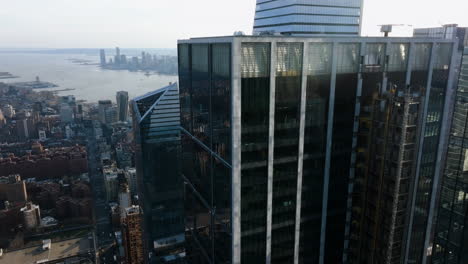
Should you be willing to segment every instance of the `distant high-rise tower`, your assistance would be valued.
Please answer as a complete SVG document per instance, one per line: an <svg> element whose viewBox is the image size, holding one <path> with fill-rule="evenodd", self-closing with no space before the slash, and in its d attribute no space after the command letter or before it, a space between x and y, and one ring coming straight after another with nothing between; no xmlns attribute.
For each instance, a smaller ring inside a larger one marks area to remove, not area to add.
<svg viewBox="0 0 468 264"><path fill-rule="evenodd" d="M359 36L361 29L361 25L363 0L276 0L272 1L268 0L257 0L255 19L253 33L258 34L264 32L285 34L286 35L306 35L343 36Z"/></svg>
<svg viewBox="0 0 468 264"><path fill-rule="evenodd" d="M101 123L106 124L108 123L108 121L106 117L107 115L108 109L112 108L112 102L109 100L100 100L98 103L98 107L99 121L100 119Z"/></svg>
<svg viewBox="0 0 468 264"><path fill-rule="evenodd" d="M116 47L116 53L114 59L114 63L116 64L120 64L121 56L120 52L120 48L118 47Z"/></svg>
<svg viewBox="0 0 468 264"><path fill-rule="evenodd" d="M124 91L118 91L116 95L117 108L118 112L118 121L124 122L127 121L128 117L128 109L129 104L128 99L129 101L128 92Z"/></svg>
<svg viewBox="0 0 468 264"><path fill-rule="evenodd" d="M102 49L100 51L100 65L102 66L106 65L106 58L105 51L106 50Z"/></svg>

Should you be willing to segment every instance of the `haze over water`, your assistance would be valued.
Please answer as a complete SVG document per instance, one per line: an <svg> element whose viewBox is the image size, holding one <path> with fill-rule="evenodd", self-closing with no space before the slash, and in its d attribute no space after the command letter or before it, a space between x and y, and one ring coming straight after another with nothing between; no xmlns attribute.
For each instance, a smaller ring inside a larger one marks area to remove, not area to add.
<svg viewBox="0 0 468 264"><path fill-rule="evenodd" d="M7 79L0 79L0 82L7 83L25 81L34 81L37 75L41 81L51 82L60 86L49 90L76 89L72 91L59 92L59 95L75 95L77 100L86 100L89 102L96 102L103 99L110 99L115 102L115 92L123 90L128 91L130 99L165 86L170 82L177 82L177 76L167 75L155 75L145 76L143 72L130 72L126 70L114 71L116 70L104 70L96 65L81 65L73 63L67 59L73 58L78 59L89 60L96 64L100 57L80 54L51 54L29 53L0 53L0 72L8 72L21 78Z"/></svg>

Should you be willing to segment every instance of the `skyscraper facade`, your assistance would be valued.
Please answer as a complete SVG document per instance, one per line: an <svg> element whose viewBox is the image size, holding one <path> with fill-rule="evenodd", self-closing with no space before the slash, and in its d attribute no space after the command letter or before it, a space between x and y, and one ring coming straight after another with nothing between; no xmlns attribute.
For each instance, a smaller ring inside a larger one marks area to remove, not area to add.
<svg viewBox="0 0 468 264"><path fill-rule="evenodd" d="M456 92L453 103L454 107L451 117L451 126L447 127L449 136L448 145L448 150L446 155L443 174L437 192L440 196L437 203L435 205L437 212L435 216L433 228L434 233L429 233L427 243L432 250L426 252L428 263L440 264L451 263L461 264L468 263L468 181L466 172L468 167L466 148L467 149L466 141L468 138L467 130L468 118L468 109L466 105L468 88L468 29L454 25L446 25L442 27L415 29L414 34L415 37L430 37L456 40L458 44L457 61L456 65L457 67L458 79L456 83Z"/></svg>
<svg viewBox="0 0 468 264"><path fill-rule="evenodd" d="M135 132L137 181L137 189L141 207L144 213L144 236L146 252L151 256L150 263L181 263L185 256L185 252L183 244L185 239L184 233L183 186L179 171L180 137L180 121L179 96L177 83L168 86L142 96L135 98L132 102L133 127Z"/></svg>
<svg viewBox="0 0 468 264"><path fill-rule="evenodd" d="M106 64L106 58L105 51L106 50L102 49L100 51L100 64L101 66L105 66Z"/></svg>
<svg viewBox="0 0 468 264"><path fill-rule="evenodd" d="M426 175L434 174L440 153L439 138L443 137L440 129L444 122L447 82L451 68L453 41L405 38L319 38L236 36L182 40L178 44L182 140L182 175L185 185L187 258L194 263L351 263L358 258L352 250L360 234L366 234L360 224L363 218L372 218L381 211L363 214L363 209L372 198L362 194L371 183L368 168L362 167L365 151L369 146L369 119L374 109L384 112L394 111L392 122L384 122L384 113L374 120L391 128L394 133L379 137L391 144L398 142L400 151L393 151L397 157L412 157L416 168L410 172L400 164L388 177L395 178L387 191L393 194L387 198L391 223L386 223L396 244L403 241L400 220L409 225L412 216L401 217L399 204L413 205L406 191L400 191L399 186L410 186L423 167ZM412 122L421 122L418 140L408 136L407 141L397 141L407 133L402 131L401 124L409 131L415 129ZM403 250L391 242L367 250L387 252L389 245L395 250ZM422 116L418 119L397 119L405 113ZM393 156L382 159L390 170ZM407 207L400 207L405 213L412 212ZM414 150L405 149L406 143L413 146ZM379 241L385 241L389 236L382 236ZM421 159L421 153L431 154ZM356 248L367 249L367 245Z"/></svg>
<svg viewBox="0 0 468 264"><path fill-rule="evenodd" d="M257 0L253 34L260 34L263 32L275 33L287 35L308 36L312 35L333 36L359 36L361 29L363 4L363 0L265 0Z"/></svg>
<svg viewBox="0 0 468 264"><path fill-rule="evenodd" d="M117 108L118 112L118 120L121 122L125 122L128 120L129 106L129 99L128 92L124 91L118 91L116 95Z"/></svg>
<svg viewBox="0 0 468 264"><path fill-rule="evenodd" d="M101 100L99 101L98 102L98 113L99 121L103 124L108 124L106 116L108 116L107 113L110 108L112 108L112 102L109 100Z"/></svg>

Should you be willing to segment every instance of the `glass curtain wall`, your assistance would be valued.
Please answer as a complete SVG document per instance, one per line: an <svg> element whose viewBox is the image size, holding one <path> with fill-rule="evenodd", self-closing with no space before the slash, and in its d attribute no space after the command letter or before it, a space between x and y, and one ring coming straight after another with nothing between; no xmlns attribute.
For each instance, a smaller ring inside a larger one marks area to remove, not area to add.
<svg viewBox="0 0 468 264"><path fill-rule="evenodd" d="M231 257L231 243L232 239L231 228L231 167L230 163L231 127L230 121L231 113L231 48L230 44L179 44L180 86L181 115L183 119L182 126L186 131L182 136L182 174L185 180L185 201L187 248L188 258L191 263L230 263ZM189 68L187 73L187 64Z"/></svg>
<svg viewBox="0 0 468 264"><path fill-rule="evenodd" d="M270 43L243 43L241 47L241 114L242 118L241 125L241 208L241 263L251 264L264 263L266 258L266 232L268 181L268 149L269 127L270 81Z"/></svg>
<svg viewBox="0 0 468 264"><path fill-rule="evenodd" d="M306 97L306 108L304 144L304 154L303 173L301 211L300 256L300 263L317 263L319 258L323 196L324 170L327 137L328 115L331 77L332 55L332 43L310 43L308 50L307 78Z"/></svg>
<svg viewBox="0 0 468 264"><path fill-rule="evenodd" d="M468 49L465 49L457 91L447 159L442 185L435 239L435 244L433 250L433 264L452 263L466 263L468 260L468 230L466 216L468 212L468 140L468 64Z"/></svg>
<svg viewBox="0 0 468 264"><path fill-rule="evenodd" d="M427 113L425 130L423 133L424 139L424 143L422 147L422 157L420 166L419 179L417 183L416 201L415 205L412 231L410 245L409 257L408 261L412 261L416 263L425 253L424 244L426 232L426 228L429 212L429 205L433 189L432 188L435 171L442 120L445 98L445 94L448 81L451 55L452 51L452 44L449 43L445 44L436 44L436 50L432 80Z"/></svg>
<svg viewBox="0 0 468 264"><path fill-rule="evenodd" d="M277 57L276 72L275 109L275 121L274 154L273 193L272 238L272 263L290 263L294 261L294 249L297 183L299 139L299 129L300 119L302 67L303 49L303 43L278 43L276 53Z"/></svg>
<svg viewBox="0 0 468 264"><path fill-rule="evenodd" d="M326 233L325 260L329 263L341 263L343 254L345 228L346 220L347 200L353 137L354 117L358 79L360 45L356 43L339 43L337 49L337 68L334 109L331 155L327 219Z"/></svg>

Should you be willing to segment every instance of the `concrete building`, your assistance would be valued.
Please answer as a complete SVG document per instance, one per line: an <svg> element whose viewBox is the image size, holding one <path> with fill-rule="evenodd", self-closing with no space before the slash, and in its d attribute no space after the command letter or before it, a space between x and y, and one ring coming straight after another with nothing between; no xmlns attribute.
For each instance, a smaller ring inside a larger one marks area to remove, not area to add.
<svg viewBox="0 0 468 264"><path fill-rule="evenodd" d="M145 263L144 250L143 246L142 225L142 217L139 206L133 206L125 209L125 216L122 221L123 231L122 233L123 237L123 242L125 250L126 259L126 263L131 264L136 264Z"/></svg>
<svg viewBox="0 0 468 264"><path fill-rule="evenodd" d="M33 118L28 117L26 118L17 120L16 122L16 126L17 136L19 140L26 140L31 138L35 138L35 123Z"/></svg>
<svg viewBox="0 0 468 264"><path fill-rule="evenodd" d="M104 124L113 124L117 122L118 122L118 108L114 106L113 107L107 108L105 112L105 119L106 123Z"/></svg>
<svg viewBox="0 0 468 264"><path fill-rule="evenodd" d="M10 119L14 117L16 114L15 109L10 105L9 104L5 105L2 109L2 113L3 111L4 116Z"/></svg>
<svg viewBox="0 0 468 264"><path fill-rule="evenodd" d="M26 183L22 180L20 175L14 174L16 175L12 175L0 177L0 201L7 201L11 203L24 203L28 201L28 197L26 189Z"/></svg>
<svg viewBox="0 0 468 264"><path fill-rule="evenodd" d="M268 0L257 0L253 34L265 34L263 33L302 36L310 36L314 35L329 36L359 36L361 29L363 4L363 0L276 0L272 1Z"/></svg>
<svg viewBox="0 0 468 264"><path fill-rule="evenodd" d="M156 263L161 263L165 257L173 256L185 251L182 241L170 239L175 236L184 236L183 190L182 179L179 173L180 141L180 116L178 87L176 83L136 98L132 101L133 121L136 148L135 152L138 196L144 211L144 236L146 249ZM162 248L156 246L158 240L173 241L170 247Z"/></svg>
<svg viewBox="0 0 468 264"><path fill-rule="evenodd" d="M95 263L96 255L94 251L94 243L93 239L86 236L87 237L75 238L53 242L49 240L44 243L39 243L39 245L32 246L18 250L5 252L2 255L0 259L0 263L40 263L44 264L63 263Z"/></svg>
<svg viewBox="0 0 468 264"><path fill-rule="evenodd" d="M40 209L38 205L35 205L31 203L27 203L25 207L21 208L21 210L23 217L23 222L26 229L33 229L40 226L41 222Z"/></svg>
<svg viewBox="0 0 468 264"><path fill-rule="evenodd" d="M417 111L421 129L417 132L414 152L396 152L398 158L412 156L415 166L408 177L408 190L427 182L430 191L435 183L429 180L439 178L440 159L443 152L445 133L441 128L446 126L451 107L448 103L452 95L453 67L455 43L450 40L406 38L323 38L236 36L230 37L199 38L179 41L179 78L182 136L182 174L185 184L187 258L193 263L360 263L354 245L370 238L351 235L366 234L360 224L362 217L376 217L363 214L362 201L371 201L369 168L361 167L368 152L368 120L371 115L376 97L387 101L388 109L408 109L412 104L405 99L422 100L421 111ZM400 162L399 168L387 176L395 180L383 192L389 191L393 196L388 196L389 216L384 226L400 231L400 214L393 207L400 196L397 180L401 180L403 170ZM412 193L401 197L405 215L403 237L421 223L415 221ZM406 254L406 250L414 245L396 232L389 237L382 237L382 241L391 244L401 242L400 247L391 247L391 261ZM370 255L380 250L388 257L388 248L370 243L357 249ZM398 129L392 128L396 141ZM373 257L374 263L384 263ZM389 98L395 102L390 108ZM409 123L398 121L406 127ZM396 128L395 123L386 123Z"/></svg>
<svg viewBox="0 0 468 264"><path fill-rule="evenodd" d="M122 122L126 122L128 119L129 105L129 101L128 92L124 91L118 91L116 95L117 108L118 114L118 121Z"/></svg>
<svg viewBox="0 0 468 264"><path fill-rule="evenodd" d="M119 187L119 173L121 173L121 170L120 170L115 167L107 166L109 167L104 167L103 171L104 183L106 194L106 198L108 202L113 201L118 201L118 196L120 188Z"/></svg>
<svg viewBox="0 0 468 264"><path fill-rule="evenodd" d="M82 146L72 146L74 147L52 148L45 150L41 153L33 153L30 155L16 156L12 154L3 158L0 158L0 175L6 175L19 174L23 179L34 178L41 180L55 178L60 178L66 175L77 175L88 172L88 165L86 148Z"/></svg>
<svg viewBox="0 0 468 264"><path fill-rule="evenodd" d="M127 208L131 207L132 203L131 200L131 196L130 191L127 184L124 184L120 186L120 191L118 195L118 199L120 210L120 217L123 218L125 217L126 211Z"/></svg>
<svg viewBox="0 0 468 264"><path fill-rule="evenodd" d="M125 171L125 173L127 181L129 184L130 191L132 195L136 195L137 193L137 173L136 168L127 168Z"/></svg>
<svg viewBox="0 0 468 264"><path fill-rule="evenodd" d="M5 127L5 126L7 123L7 121L2 111L0 109L0 129Z"/></svg>
<svg viewBox="0 0 468 264"><path fill-rule="evenodd" d="M63 123L70 123L74 121L74 110L70 105L66 103L62 103L60 106L60 118Z"/></svg>

